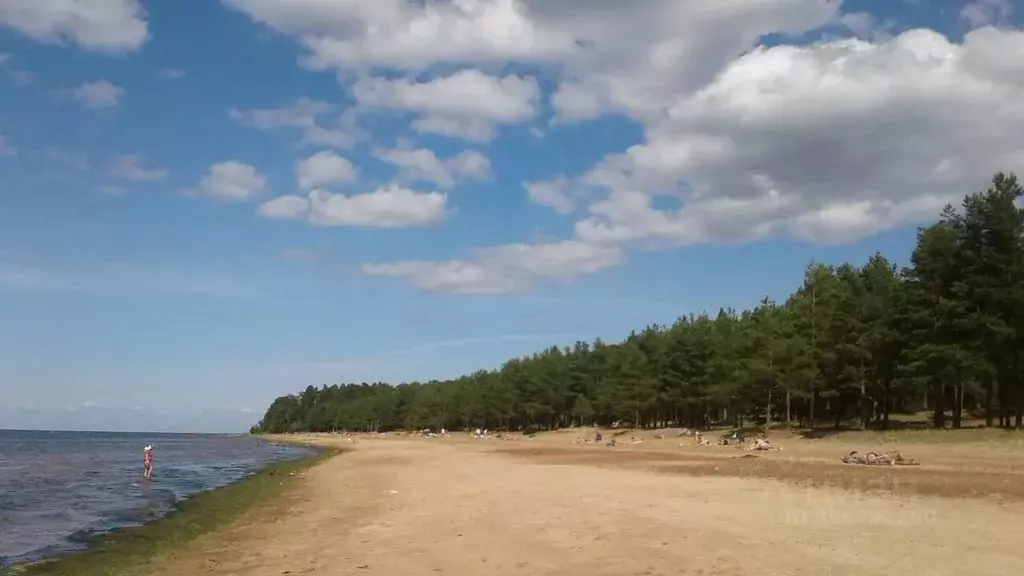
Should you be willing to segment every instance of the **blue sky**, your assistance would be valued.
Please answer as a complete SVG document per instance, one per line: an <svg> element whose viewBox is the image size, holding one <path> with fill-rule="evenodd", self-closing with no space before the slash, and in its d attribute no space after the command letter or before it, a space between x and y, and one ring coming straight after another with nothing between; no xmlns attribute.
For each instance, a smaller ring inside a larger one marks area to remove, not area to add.
<svg viewBox="0 0 1024 576"><path fill-rule="evenodd" d="M809 260L861 262L876 250L905 263L917 227L948 201L984 186L991 173L1024 165L1024 136L1010 127L1024 118L1024 42L1020 15L1009 1L787 0L629 3L596 0L586 12L570 1L451 0L412 5L394 0L249 0L149 2L144 9L134 0L6 0L0 11L0 427L239 430L254 422L272 398L312 384L445 378L542 348L597 336L614 340L651 322L668 323L681 314L786 298Z"/></svg>

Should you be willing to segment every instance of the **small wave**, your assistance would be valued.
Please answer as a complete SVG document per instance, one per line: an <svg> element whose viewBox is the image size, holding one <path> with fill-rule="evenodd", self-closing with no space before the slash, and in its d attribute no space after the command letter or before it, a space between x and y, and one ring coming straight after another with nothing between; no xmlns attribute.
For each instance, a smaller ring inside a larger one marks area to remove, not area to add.
<svg viewBox="0 0 1024 576"><path fill-rule="evenodd" d="M102 527L108 530L120 527L145 523L160 517L162 511L152 507L133 507L114 510L104 513L103 517L105 522Z"/></svg>
<svg viewBox="0 0 1024 576"><path fill-rule="evenodd" d="M0 570L22 563L38 561L47 558L80 548L80 546L70 545L66 543L45 545L24 554L8 555L0 555Z"/></svg>
<svg viewBox="0 0 1024 576"><path fill-rule="evenodd" d="M97 529L84 528L73 531L64 538L69 542L76 544L85 544L98 533Z"/></svg>
<svg viewBox="0 0 1024 576"><path fill-rule="evenodd" d="M163 516L175 507L178 499L174 491L167 489L153 489L144 491L130 506L115 508L104 511L101 515L102 520L97 527L98 531L107 531L117 528L147 523Z"/></svg>
<svg viewBox="0 0 1024 576"><path fill-rule="evenodd" d="M167 506L173 506L179 499L175 490L163 488L155 488L145 492L145 499L150 502L163 504Z"/></svg>
<svg viewBox="0 0 1024 576"><path fill-rule="evenodd" d="M67 510L51 510L49 511L44 511L37 514L36 517L43 520L68 520L72 518L72 514Z"/></svg>

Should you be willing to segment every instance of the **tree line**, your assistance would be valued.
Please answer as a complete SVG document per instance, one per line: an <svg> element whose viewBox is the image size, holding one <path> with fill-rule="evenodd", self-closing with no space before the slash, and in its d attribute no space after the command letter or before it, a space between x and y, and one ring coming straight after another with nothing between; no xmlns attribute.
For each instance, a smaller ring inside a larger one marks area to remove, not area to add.
<svg viewBox="0 0 1024 576"><path fill-rule="evenodd" d="M479 428L521 430L620 423L643 427L778 424L797 426L841 425L886 428L893 413L928 410L934 427L961 427L966 410L984 417L986 425L1020 429L1024 407L1024 213L1020 202L1024 191L1015 175L998 173L987 190L965 196L959 210L948 204L935 223L919 229L909 266L900 268L878 253L861 266L812 263L806 267L802 284L783 303L765 299L750 310L720 309L717 314L687 315L670 326L653 325L632 333L620 343L577 341L571 348L554 346L529 356L511 359L497 369L480 371L449 380L398 384L368 383L313 387L275 400L252 432Z"/></svg>

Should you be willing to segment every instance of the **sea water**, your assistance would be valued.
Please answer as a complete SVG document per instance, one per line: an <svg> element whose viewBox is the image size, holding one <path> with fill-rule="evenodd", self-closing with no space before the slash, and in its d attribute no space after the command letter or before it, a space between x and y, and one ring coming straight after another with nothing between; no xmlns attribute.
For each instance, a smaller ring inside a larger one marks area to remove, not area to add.
<svg viewBox="0 0 1024 576"><path fill-rule="evenodd" d="M93 536L116 528L140 524L160 518L173 509L176 503L192 494L229 484L275 461L300 457L312 453L309 448L271 444L256 438L238 435L158 434L80 432L0 431L0 568L23 562L42 559L85 547ZM154 445L154 473L150 482L143 479L143 447Z"/></svg>

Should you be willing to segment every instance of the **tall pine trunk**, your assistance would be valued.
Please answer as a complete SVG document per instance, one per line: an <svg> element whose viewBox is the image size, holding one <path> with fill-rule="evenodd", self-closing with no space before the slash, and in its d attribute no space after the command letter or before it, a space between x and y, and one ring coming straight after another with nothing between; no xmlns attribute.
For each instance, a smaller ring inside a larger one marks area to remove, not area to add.
<svg viewBox="0 0 1024 576"><path fill-rule="evenodd" d="M809 401L809 426L812 430L815 426L815 407L816 391L812 389L811 394Z"/></svg>
<svg viewBox="0 0 1024 576"><path fill-rule="evenodd" d="M1018 352L1015 356L1013 365L1015 398L1015 418L1014 427L1020 430L1024 421L1024 375L1021 374L1021 354Z"/></svg>
<svg viewBox="0 0 1024 576"><path fill-rule="evenodd" d="M944 382L940 379L936 378L933 391L934 395L933 424L935 428L944 428L945 420L945 389Z"/></svg>
<svg viewBox="0 0 1024 576"><path fill-rule="evenodd" d="M892 395L891 388L892 384L890 380L886 379L883 389L883 395L881 407L882 412L880 416L880 427L887 430L889 423L890 408L892 403L891 396Z"/></svg>
<svg viewBox="0 0 1024 576"><path fill-rule="evenodd" d="M790 390L787 389L785 395L785 404L786 408L785 419L787 428L791 428L792 417L791 416L791 395Z"/></svg>
<svg viewBox="0 0 1024 576"><path fill-rule="evenodd" d="M954 384L953 389L954 395L953 418L953 428L960 429L962 424L963 398L963 383L959 381Z"/></svg>
<svg viewBox="0 0 1024 576"><path fill-rule="evenodd" d="M993 427L993 409L994 397L993 380L991 376L986 376L984 385L985 393L985 423L986 427Z"/></svg>
<svg viewBox="0 0 1024 576"><path fill-rule="evenodd" d="M860 386L860 394L859 403L861 410L861 430L865 430L870 422L873 410L873 408L869 402L866 392L866 384L862 379Z"/></svg>

